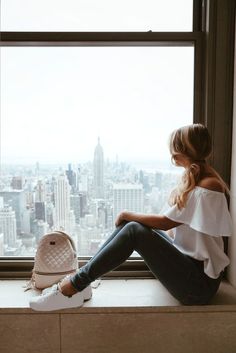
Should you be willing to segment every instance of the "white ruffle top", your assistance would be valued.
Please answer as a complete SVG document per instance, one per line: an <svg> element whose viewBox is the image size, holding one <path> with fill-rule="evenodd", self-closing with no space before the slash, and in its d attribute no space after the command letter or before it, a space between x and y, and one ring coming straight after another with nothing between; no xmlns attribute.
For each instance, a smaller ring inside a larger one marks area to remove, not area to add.
<svg viewBox="0 0 236 353"><path fill-rule="evenodd" d="M197 186L189 193L186 206L180 210L178 208L176 204L163 212L166 217L174 221L181 223L181 225L173 229L174 240L173 241L173 245L183 253L198 260L204 261L204 271L210 278L218 278L221 272L230 262L228 257L224 252L224 245L222 236L230 236L232 233L232 220L229 212L225 194L221 192L214 191L201 187Z"/></svg>

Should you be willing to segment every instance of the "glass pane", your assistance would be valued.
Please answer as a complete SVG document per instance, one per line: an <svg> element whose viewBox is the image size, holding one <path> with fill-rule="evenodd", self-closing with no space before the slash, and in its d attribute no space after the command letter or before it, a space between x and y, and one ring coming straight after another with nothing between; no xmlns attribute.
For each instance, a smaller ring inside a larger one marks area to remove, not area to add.
<svg viewBox="0 0 236 353"><path fill-rule="evenodd" d="M57 0L1 0L1 30L4 31L146 31L192 31L192 24L193 0L141 0Z"/></svg>
<svg viewBox="0 0 236 353"><path fill-rule="evenodd" d="M194 48L190 47L50 47L6 47L1 49L1 160L0 197L0 255L30 256L34 254L39 240L43 234L54 229L62 229L71 234L78 246L79 255L93 255L114 229L114 224L117 214L123 209L141 212L159 212L175 182L180 169L171 165L167 142L170 132L177 127L191 123L193 119L193 94Z"/></svg>

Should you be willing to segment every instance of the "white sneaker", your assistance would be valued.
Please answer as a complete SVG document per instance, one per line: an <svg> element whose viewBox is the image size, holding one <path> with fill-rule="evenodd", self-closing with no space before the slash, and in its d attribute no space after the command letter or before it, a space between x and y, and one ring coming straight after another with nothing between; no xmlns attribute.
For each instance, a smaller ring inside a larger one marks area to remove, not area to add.
<svg viewBox="0 0 236 353"><path fill-rule="evenodd" d="M54 290L56 286L57 288L58 284L58 283L54 284L53 285L42 290L41 294L46 294ZM68 279L72 276L70 275L66 275L64 278L59 281L60 284L63 280Z"/></svg>
<svg viewBox="0 0 236 353"><path fill-rule="evenodd" d="M50 287L48 287L42 290L41 294L44 295L50 293L52 290L53 292L56 287L57 289L58 284L55 284Z"/></svg>
<svg viewBox="0 0 236 353"><path fill-rule="evenodd" d="M90 285L80 292L78 292L71 297L64 296L59 290L57 285L50 287L50 291L41 294L40 296L32 297L29 303L31 309L38 311L50 311L69 308L73 308L82 306L85 300L89 300L92 295L92 290Z"/></svg>

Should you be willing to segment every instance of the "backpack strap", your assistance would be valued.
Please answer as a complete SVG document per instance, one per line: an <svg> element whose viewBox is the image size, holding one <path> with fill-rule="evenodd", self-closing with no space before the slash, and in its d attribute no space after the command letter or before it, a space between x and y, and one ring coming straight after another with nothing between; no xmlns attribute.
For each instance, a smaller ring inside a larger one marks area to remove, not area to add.
<svg viewBox="0 0 236 353"><path fill-rule="evenodd" d="M36 289L35 283L34 272L34 268L32 271L32 275L30 280L22 287L25 288L24 291L25 292L31 289Z"/></svg>

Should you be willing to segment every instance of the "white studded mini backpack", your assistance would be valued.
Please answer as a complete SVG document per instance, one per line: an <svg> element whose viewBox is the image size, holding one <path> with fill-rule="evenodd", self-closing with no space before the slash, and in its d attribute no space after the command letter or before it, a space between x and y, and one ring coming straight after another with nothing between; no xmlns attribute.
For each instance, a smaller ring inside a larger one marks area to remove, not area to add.
<svg viewBox="0 0 236 353"><path fill-rule="evenodd" d="M34 267L32 273L32 277L30 282L26 289L26 290L32 288L43 289L51 286L59 281L67 275L75 273L78 268L78 263L76 249L73 239L67 234L61 231L54 231L54 232L46 234L40 239L36 253L35 258Z"/></svg>

